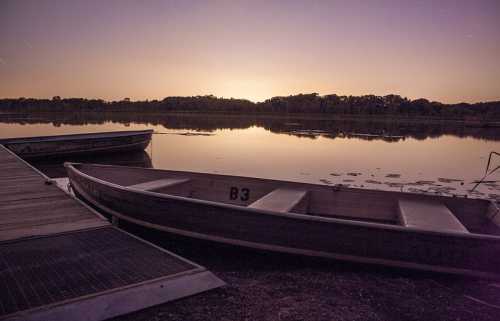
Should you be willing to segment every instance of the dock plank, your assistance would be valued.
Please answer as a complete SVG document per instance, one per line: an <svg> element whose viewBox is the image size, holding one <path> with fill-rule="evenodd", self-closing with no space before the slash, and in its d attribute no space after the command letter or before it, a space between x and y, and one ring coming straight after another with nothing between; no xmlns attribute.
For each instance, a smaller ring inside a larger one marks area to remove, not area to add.
<svg viewBox="0 0 500 321"><path fill-rule="evenodd" d="M31 238L42 235L50 235L68 232L77 231L105 226L109 226L109 224L104 222L98 221L91 219L86 220L82 219L75 222L63 222L59 221L46 224L36 225L38 224L29 224L25 226L17 226L12 229L7 229L1 230L0 238L0 242L4 241L8 241L26 238Z"/></svg>
<svg viewBox="0 0 500 321"><path fill-rule="evenodd" d="M21 201L19 200L27 201L44 198L57 196L61 194L56 191L29 191L29 193L24 194L24 193L17 192L7 193L0 193L0 199L3 201ZM1 217L0 219L0 226L1 224Z"/></svg>
<svg viewBox="0 0 500 321"><path fill-rule="evenodd" d="M68 201L73 202L65 195L56 195L56 196L39 199L34 199L30 202L25 202L24 200L2 201L0 205L0 210L5 209L15 209L30 208L34 208L48 206L56 202L63 202Z"/></svg>
<svg viewBox="0 0 500 321"><path fill-rule="evenodd" d="M47 220L57 220L60 222L73 221L78 218L83 219L88 219L88 212L82 209L73 207L67 204L66 204L64 208L58 209L53 211L45 210L40 214L31 210L28 208L24 208L22 212L18 213L12 212L4 209L0 210L0 215L2 215L2 219L3 223L0 227L0 230L2 230L4 226L10 227L14 224L29 224L29 222L33 222L33 224Z"/></svg>
<svg viewBox="0 0 500 321"><path fill-rule="evenodd" d="M19 225L23 225L30 224L32 221L35 225L40 222L50 221L54 221L54 223L61 222L74 221L80 219L88 219L88 212L79 208L75 208L74 206L67 206L64 208L59 208L53 211L46 210L42 213L33 213L33 211L26 210L18 215L14 213L10 213L2 217L3 224L0 227L0 231L5 227L11 228L12 226Z"/></svg>

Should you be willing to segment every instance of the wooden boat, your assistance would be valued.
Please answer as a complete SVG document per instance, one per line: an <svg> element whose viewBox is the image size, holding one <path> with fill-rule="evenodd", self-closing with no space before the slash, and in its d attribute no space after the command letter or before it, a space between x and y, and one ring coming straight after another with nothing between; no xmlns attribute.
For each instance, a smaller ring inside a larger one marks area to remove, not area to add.
<svg viewBox="0 0 500 321"><path fill-rule="evenodd" d="M150 142L153 130L142 130L140 131L121 131L96 133L33 137L13 138L0 139L0 143L18 155L23 158L58 157L78 154L93 153L110 153L135 150L144 150Z"/></svg>
<svg viewBox="0 0 500 321"><path fill-rule="evenodd" d="M498 205L487 200L339 187L233 176L101 165L65 163L70 182L75 193L95 207L117 218L151 228L181 235L254 248L336 259L500 279L500 215Z"/></svg>

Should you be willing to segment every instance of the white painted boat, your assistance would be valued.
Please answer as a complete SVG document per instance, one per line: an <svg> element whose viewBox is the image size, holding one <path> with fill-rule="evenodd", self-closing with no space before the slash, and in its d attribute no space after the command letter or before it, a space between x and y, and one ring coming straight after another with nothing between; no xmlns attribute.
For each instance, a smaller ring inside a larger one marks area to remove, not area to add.
<svg viewBox="0 0 500 321"><path fill-rule="evenodd" d="M0 139L0 143L18 155L23 158L58 157L78 154L97 153L112 153L136 150L144 150L150 142L153 130L143 130L139 131L122 131L80 134L30 137Z"/></svg>
<svg viewBox="0 0 500 321"><path fill-rule="evenodd" d="M498 205L486 200L338 187L254 178L186 172L87 164L65 163L71 185L76 194L100 210L117 218L147 227L176 234L246 247L359 262L500 279L500 215Z"/></svg>

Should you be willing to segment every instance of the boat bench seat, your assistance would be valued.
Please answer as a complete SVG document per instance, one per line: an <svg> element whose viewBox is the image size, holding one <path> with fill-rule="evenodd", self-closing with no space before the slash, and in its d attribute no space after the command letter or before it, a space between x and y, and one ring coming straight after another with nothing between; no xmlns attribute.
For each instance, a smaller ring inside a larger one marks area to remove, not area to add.
<svg viewBox="0 0 500 321"><path fill-rule="evenodd" d="M432 231L436 231L441 232L446 231L468 233L468 231L450 210L443 204L437 201L405 200L399 200L398 204L399 214L399 218L402 225L408 227L412 227Z"/></svg>
<svg viewBox="0 0 500 321"><path fill-rule="evenodd" d="M303 190L294 189L286 188L281 188L274 190L251 204L247 206L251 208L273 211L278 212L289 212L296 208L297 208L298 212L302 212L304 210L299 209L300 205L307 205L305 204L307 193L307 191Z"/></svg>
<svg viewBox="0 0 500 321"><path fill-rule="evenodd" d="M190 179L168 178L163 178L165 179L153 180L155 181L150 181L128 186L130 188L132 188L145 191L153 191L168 187L170 187L185 183L189 181L190 181Z"/></svg>

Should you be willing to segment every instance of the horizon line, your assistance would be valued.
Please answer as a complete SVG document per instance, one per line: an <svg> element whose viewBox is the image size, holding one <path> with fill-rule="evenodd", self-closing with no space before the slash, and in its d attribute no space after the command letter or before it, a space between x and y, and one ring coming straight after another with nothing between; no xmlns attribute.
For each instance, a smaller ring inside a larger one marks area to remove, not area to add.
<svg viewBox="0 0 500 321"><path fill-rule="evenodd" d="M101 100L108 103L128 101L131 102L144 102L161 101L170 98L178 97L179 98L206 97L213 97L217 99L238 100L244 100L256 104L263 103L268 100L275 98L284 98L303 95L315 95L319 97L324 97L334 95L341 97L362 97L373 96L378 97L397 96L410 101L414 101L424 99L432 103L437 103L445 105L472 104L470 105L476 104L500 102L500 98L491 100L485 100L470 102L463 101L455 102L449 102L445 103L437 100L431 100L425 97L415 98L410 98L396 93L381 95L372 94L354 95L338 94L334 93L326 94L320 94L316 92L311 92L309 93L298 93L294 94L273 96L262 100L253 100L248 98L219 96L212 94L184 95L186 96L176 95L171 95L160 98L133 99L126 97L119 99L107 99L95 97L92 98L80 96L81 97L73 96L63 96L57 95L50 97L26 97L22 96L18 97L0 97L0 100L10 100L8 99L16 100L23 99L30 100L28 99L41 100L53 100L57 97L62 100L69 99Z"/></svg>

